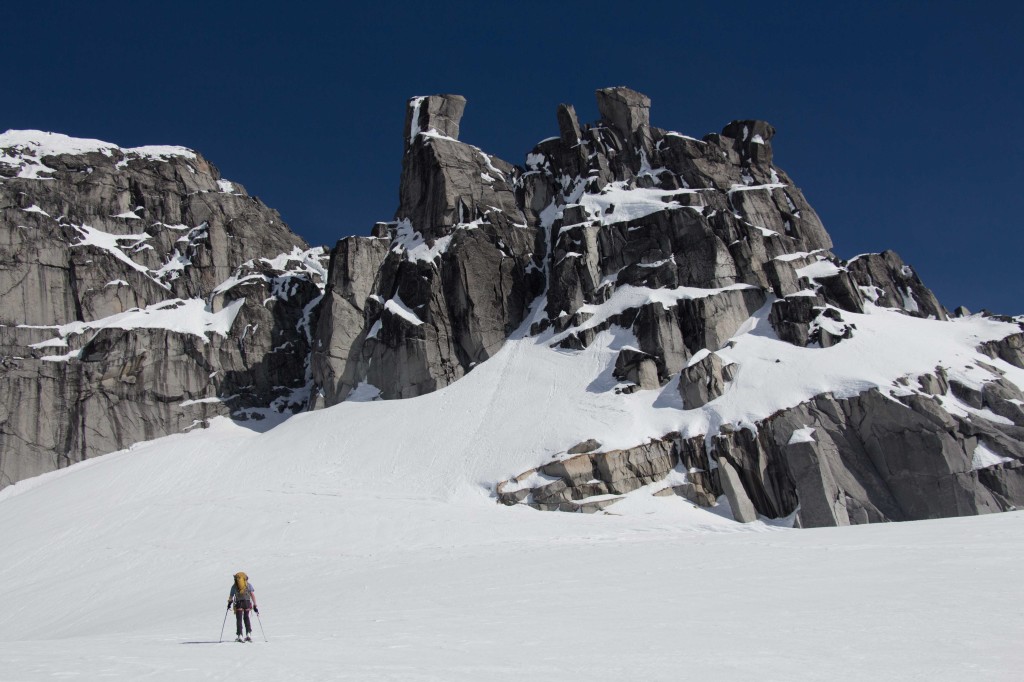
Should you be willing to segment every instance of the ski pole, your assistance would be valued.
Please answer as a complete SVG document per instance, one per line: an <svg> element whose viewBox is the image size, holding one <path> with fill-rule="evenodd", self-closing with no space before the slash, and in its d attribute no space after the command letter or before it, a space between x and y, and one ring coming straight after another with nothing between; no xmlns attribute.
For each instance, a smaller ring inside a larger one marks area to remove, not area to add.
<svg viewBox="0 0 1024 682"><path fill-rule="evenodd" d="M260 626L261 632L263 636L266 643L268 641L265 634L260 617L258 611L254 612L256 613L257 619Z"/></svg>
<svg viewBox="0 0 1024 682"><path fill-rule="evenodd" d="M225 612L224 619L222 623L222 628L220 634L219 643L223 643L223 631L225 627L227 615L230 610L230 605Z"/></svg>

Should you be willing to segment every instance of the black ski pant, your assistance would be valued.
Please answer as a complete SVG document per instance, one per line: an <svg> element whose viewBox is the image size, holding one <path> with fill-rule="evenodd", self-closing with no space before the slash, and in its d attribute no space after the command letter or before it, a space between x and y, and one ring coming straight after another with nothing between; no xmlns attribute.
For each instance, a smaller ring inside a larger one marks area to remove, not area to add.
<svg viewBox="0 0 1024 682"><path fill-rule="evenodd" d="M249 615L249 610L241 609L235 609L236 623L236 635L240 637L243 633L243 622L245 629L245 634L250 634L252 630Z"/></svg>

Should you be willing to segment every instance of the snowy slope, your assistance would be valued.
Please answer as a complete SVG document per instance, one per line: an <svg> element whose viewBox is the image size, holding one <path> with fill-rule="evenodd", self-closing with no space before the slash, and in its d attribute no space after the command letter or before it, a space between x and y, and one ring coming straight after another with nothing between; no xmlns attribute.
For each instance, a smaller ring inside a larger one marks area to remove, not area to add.
<svg viewBox="0 0 1024 682"><path fill-rule="evenodd" d="M494 503L495 483L561 453L584 437L598 438L608 447L633 444L678 428L700 434L711 421L752 422L829 387L850 393L944 365L966 376L979 358L999 366L1020 386L1022 370L976 354L978 343L1010 333L1016 326L979 317L940 323L877 309L854 319L859 334L834 348L799 348L774 339L759 313L744 325L729 352L742 368L730 393L702 410L683 411L674 384L625 396L608 391L616 349L632 336L612 328L579 353L551 349L551 336L515 336L496 356L444 390L405 401L351 402L295 417L262 432L223 420L204 431L172 436L7 487L0 498L0 679L211 679L294 680L673 679L690 675L714 679L1017 679L1024 622L1006 584L1024 556L1024 517L1020 514L814 531L732 522L727 509L699 510L679 497L655 498L642 488L601 515L548 514ZM245 569L256 585L269 644L216 646L230 575Z"/></svg>

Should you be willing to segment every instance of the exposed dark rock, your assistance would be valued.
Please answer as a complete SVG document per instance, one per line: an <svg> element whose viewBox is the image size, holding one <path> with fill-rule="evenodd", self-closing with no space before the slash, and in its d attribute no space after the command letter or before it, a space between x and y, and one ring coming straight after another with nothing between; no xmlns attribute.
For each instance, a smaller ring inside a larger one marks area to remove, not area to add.
<svg viewBox="0 0 1024 682"><path fill-rule="evenodd" d="M758 520L757 512L744 487L742 480L731 462L723 457L718 464L718 471L723 493L729 501L735 519L743 523L749 523Z"/></svg>
<svg viewBox="0 0 1024 682"><path fill-rule="evenodd" d="M1013 422L1017 427L1024 427L1024 395L1013 383L1001 378L984 383L981 389L981 402L983 406L998 415Z"/></svg>
<svg viewBox="0 0 1024 682"><path fill-rule="evenodd" d="M770 164L772 160L772 151L770 143L775 134L775 128L766 122L754 120L747 120L743 121L733 121L722 130L722 137L733 139L735 148L743 161L761 165Z"/></svg>
<svg viewBox="0 0 1024 682"><path fill-rule="evenodd" d="M976 409L982 409L984 405L981 391L970 385L955 379L949 382L949 386L952 393L956 398Z"/></svg>
<svg viewBox="0 0 1024 682"><path fill-rule="evenodd" d="M446 94L423 97L415 97L410 99L406 111L405 133L406 148L412 144L419 133L429 133L433 131L440 135L452 138L457 140L459 136L459 125L467 102L463 96Z"/></svg>
<svg viewBox="0 0 1024 682"><path fill-rule="evenodd" d="M631 347L626 347L619 351L616 361L614 376L620 380L633 383L643 389L652 389L660 386L657 363L652 355Z"/></svg>
<svg viewBox="0 0 1024 682"><path fill-rule="evenodd" d="M222 180L216 168L196 153L181 149L158 155L106 146L106 153L62 154L33 159L32 145L7 149L8 155L44 164L46 181L13 173L0 183L0 319L6 333L0 336L0 358L19 358L0 367L0 486L145 440L203 425L210 417L228 413L244 419L253 409L304 410L313 305L320 295L320 254L287 229L277 213L233 183ZM186 320L205 315L220 332L204 326L189 333L178 330ZM146 323L109 325L101 320L133 311ZM178 322L158 323L181 307L186 311ZM17 325L49 325L46 331ZM35 133L45 145L48 134Z"/></svg>
<svg viewBox="0 0 1024 682"><path fill-rule="evenodd" d="M581 131L575 110L572 105L564 104L560 104L557 110L557 117L559 126L560 136L564 144L569 147L580 144L581 138Z"/></svg>
<svg viewBox="0 0 1024 682"><path fill-rule="evenodd" d="M769 285L777 297L782 298L797 293L800 289L798 278L790 264L775 260L770 260L764 264L763 269Z"/></svg>
<svg viewBox="0 0 1024 682"><path fill-rule="evenodd" d="M769 321L780 339L798 346L818 345L823 348L827 348L853 336L856 326L845 321L840 310L826 304L821 296L800 293L774 301L769 316Z"/></svg>
<svg viewBox="0 0 1024 682"><path fill-rule="evenodd" d="M980 513L1007 509L980 480L977 471L972 468L973 436L943 414L931 400L918 400L905 407L873 390L842 401L824 395L772 418L761 426L756 448L748 447L740 469L748 473L754 492L763 491L772 504L758 511L786 512L793 507L782 489L777 494L778 480L759 475L767 454L775 455L778 449L786 448L776 460L786 464L796 497L801 501L798 519L801 526L842 524L844 504L850 524L883 520L905 520ZM813 427L814 434L805 439L793 438L792 433ZM807 465L811 452L828 467ZM822 500L815 506L805 510L804 499ZM799 454L795 467L789 456L790 448Z"/></svg>
<svg viewBox="0 0 1024 682"><path fill-rule="evenodd" d="M378 388L385 399L413 397L448 385L494 354L523 319L541 284L539 271L533 266L533 232L510 224L499 214L491 214L490 221L453 231L445 248L432 259L409 259L410 250L395 241L384 259L372 287L359 333L353 337L347 356L337 355L331 367L345 367L340 376L334 371L335 390L324 394L328 405L343 399L362 381ZM333 377L326 373L317 379L327 386Z"/></svg>
<svg viewBox="0 0 1024 682"><path fill-rule="evenodd" d="M1024 333L1020 333L1010 335L999 340L986 342L979 346L979 350L990 357L1001 359L1017 367L1024 368Z"/></svg>
<svg viewBox="0 0 1024 682"><path fill-rule="evenodd" d="M681 370L679 385L679 391L683 399L684 409L692 409L700 407L719 397L725 392L726 386L722 361L716 353L707 353L704 357Z"/></svg>
<svg viewBox="0 0 1024 682"><path fill-rule="evenodd" d="M677 466L687 467L699 493L695 501L709 507L719 495L725 495L736 518L743 521L794 516L800 527L828 526L922 519L1003 511L1024 505L1024 446L1020 439L1024 429L996 424L980 418L952 418L935 399L915 395L904 405L873 390L840 400L826 394L757 423L756 431L745 429L721 433L711 439L710 451L703 436L681 441L675 433L649 445L598 455L582 455L542 467L541 471L563 483L567 500L591 491L580 486L595 479L605 484L610 492L620 495L663 479ZM1011 462L977 468L972 455L980 442ZM500 494L499 499L509 505L525 500ZM715 464L710 472L704 470L709 459Z"/></svg>
<svg viewBox="0 0 1024 682"><path fill-rule="evenodd" d="M555 461L499 484L497 488L498 501L508 505L523 503L542 510L591 512L600 510L617 501L619 497L591 501L587 498L612 495L619 496L663 479L674 469L681 468L687 472L686 481L674 486L663 486L660 494L676 494L695 503L708 505L714 502L712 479L697 460L695 452L687 449L687 442L680 440L678 434L669 434L665 438L627 449L581 454ZM530 486L529 482L539 477L538 485Z"/></svg>
<svg viewBox="0 0 1024 682"><path fill-rule="evenodd" d="M818 286L819 295L827 302L842 310L857 313L863 312L864 298L855 281L849 272L844 271L835 275L816 278L815 282Z"/></svg>
<svg viewBox="0 0 1024 682"><path fill-rule="evenodd" d="M807 346L811 341L811 325L817 317L824 303L822 299L814 295L795 294L773 302L769 318L770 323L780 339L797 346Z"/></svg>
<svg viewBox="0 0 1024 682"><path fill-rule="evenodd" d="M911 315L926 318L931 317L941 320L948 319L945 310L939 303L932 292L926 287L917 275L897 254L891 251L886 251L881 253L859 256L848 263L847 267L869 300L882 307L898 308Z"/></svg>
<svg viewBox="0 0 1024 682"><path fill-rule="evenodd" d="M603 122L627 138L635 133L642 132L650 127L650 111L651 99L644 95L625 87L615 87L596 90L597 105Z"/></svg>
<svg viewBox="0 0 1024 682"><path fill-rule="evenodd" d="M374 233L390 241L360 248L369 255L354 268L344 268L345 277L361 283L358 292L345 293L339 301L333 281L326 300L332 305L321 323L313 371L328 406L344 399L362 382L377 388L383 398L408 398L446 386L492 355L519 324L542 285L537 231L528 225L514 193L518 169L455 138L465 101L454 95L411 99L407 108L406 143L396 224L378 227ZM351 259L354 247L342 241L334 253L334 259Z"/></svg>
<svg viewBox="0 0 1024 682"><path fill-rule="evenodd" d="M365 341L365 323L368 315L369 301L379 271L389 251L390 240L378 238L348 237L339 241L332 252L327 287L319 311L319 317L311 359L313 377L319 386L326 404L330 405L344 399L347 393L342 382L352 347Z"/></svg>
<svg viewBox="0 0 1024 682"><path fill-rule="evenodd" d="M455 225L471 223L494 211L505 213L511 224L525 225L526 221L516 202L513 192L514 169L511 165L472 146L458 141L458 125L465 103L463 98L451 94L410 100L407 110L406 151L403 159L400 189L400 204L395 217L400 221L406 221L430 243L449 234Z"/></svg>
<svg viewBox="0 0 1024 682"><path fill-rule="evenodd" d="M918 377L918 381L922 391L931 395L943 395L947 393L949 389L948 379L944 370L940 366L934 374L925 374Z"/></svg>
<svg viewBox="0 0 1024 682"><path fill-rule="evenodd" d="M602 446L600 442L593 439L588 439L572 447L567 451L570 455L590 452L595 450Z"/></svg>
<svg viewBox="0 0 1024 682"><path fill-rule="evenodd" d="M829 251L833 242L801 192L773 160L774 127L763 121L739 120L700 140L650 126L650 99L625 87L597 91L599 123L581 125L571 104L557 107L558 135L538 144L519 168L458 139L465 100L456 94L414 98L407 104L399 201L394 221L374 225L371 236L339 240L325 274L318 253L288 231L277 215L192 152L157 158L114 148L83 154L56 154L37 160L52 179L42 183L3 163L0 176L0 485L141 440L202 425L215 414L257 419L269 410L288 411L360 397L408 398L445 387L494 356L512 334L544 334L543 342L564 351L582 351L602 337L618 355L592 390L653 391L678 378L684 410L698 409L726 394L738 365L723 363L737 330L766 318L782 341L825 349L857 335L857 316L878 306L944 321L946 310L895 253L868 254L844 263ZM598 512L640 488L710 507L724 496L737 519L786 518L803 527L917 519L1003 510L1024 504L1024 399L1002 361L1024 368L1024 332L981 344L992 361L990 380L944 371L899 378L888 394L876 389L840 399L826 393L750 424L724 424L688 439L677 435L603 453L595 440L578 443L562 457L498 485L499 501L561 511ZM199 330L91 324L135 308L166 313L197 303L207 323ZM674 401L671 388L658 399Z"/></svg>

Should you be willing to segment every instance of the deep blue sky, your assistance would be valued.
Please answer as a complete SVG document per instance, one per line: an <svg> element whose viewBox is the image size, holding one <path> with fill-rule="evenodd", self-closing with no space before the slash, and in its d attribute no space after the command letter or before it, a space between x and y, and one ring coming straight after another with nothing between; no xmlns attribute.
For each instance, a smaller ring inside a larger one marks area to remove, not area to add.
<svg viewBox="0 0 1024 682"><path fill-rule="evenodd" d="M763 118L776 126L775 160L800 185L832 234L838 256L893 248L917 269L945 305L1022 314L1024 233L1019 205L1024 187L1024 11L1019 3L532 2L488 3L383 2L354 3L205 3L17 2L0 2L5 82L0 128L38 128L127 145L178 144L194 148L281 213L294 230L313 243L331 244L341 236L367 233L373 221L391 219L397 203L405 99L413 95L452 91L469 99L460 138L518 164L536 141L557 133L555 109L559 102L574 103L582 121L597 119L594 89L625 84L652 97L652 124L699 137L739 118Z"/></svg>

